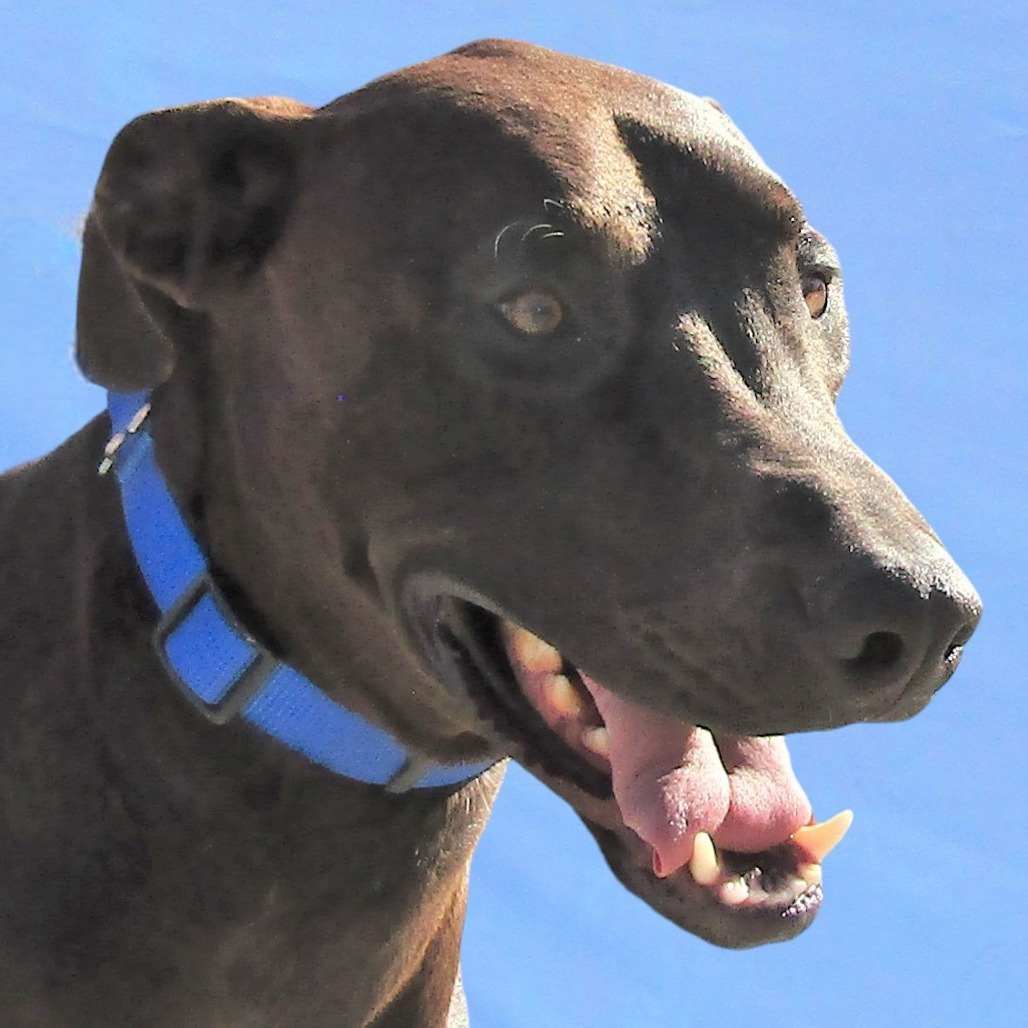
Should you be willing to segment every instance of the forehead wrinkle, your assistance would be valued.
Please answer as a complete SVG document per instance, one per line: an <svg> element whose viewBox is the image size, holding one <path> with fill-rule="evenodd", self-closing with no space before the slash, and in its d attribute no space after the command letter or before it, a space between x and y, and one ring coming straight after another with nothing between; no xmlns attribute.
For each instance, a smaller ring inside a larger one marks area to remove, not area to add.
<svg viewBox="0 0 1028 1028"><path fill-rule="evenodd" d="M641 174L636 160L624 145L611 111L602 104L581 105L573 118L562 109L523 103L507 105L496 121L503 134L524 144L560 185L560 197L554 197L565 216L601 242L614 264L633 266L643 262L651 252L657 228L657 202Z"/></svg>
<svg viewBox="0 0 1028 1028"><path fill-rule="evenodd" d="M610 257L617 262L633 266L642 263L652 250L657 227L657 202L640 173L639 167L620 139L613 118L605 110L590 119L593 123L589 130L576 140L578 152L566 175L567 204L583 227L601 237L607 245Z"/></svg>
<svg viewBox="0 0 1028 1028"><path fill-rule="evenodd" d="M769 168L730 119L706 101L666 86L663 92L650 98L656 102L643 114L626 112L615 119L624 144L644 169L643 174L662 208L675 208L705 192L719 199L719 208L776 241L789 242L798 239L806 220L800 203L781 179Z"/></svg>

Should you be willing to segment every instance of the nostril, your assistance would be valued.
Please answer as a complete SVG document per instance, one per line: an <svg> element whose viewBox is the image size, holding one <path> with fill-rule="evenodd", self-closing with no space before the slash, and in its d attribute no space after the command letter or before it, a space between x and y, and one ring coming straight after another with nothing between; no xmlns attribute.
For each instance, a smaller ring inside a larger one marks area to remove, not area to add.
<svg viewBox="0 0 1028 1028"><path fill-rule="evenodd" d="M886 670L896 665L904 653L903 639L897 633L886 631L876 631L867 635L860 651L857 655L845 661L846 665L854 671L863 672L874 672Z"/></svg>
<svg viewBox="0 0 1028 1028"><path fill-rule="evenodd" d="M949 663L960 654L964 646L970 638L976 628L976 623L969 623L961 627L951 641L945 652L943 659L944 663Z"/></svg>

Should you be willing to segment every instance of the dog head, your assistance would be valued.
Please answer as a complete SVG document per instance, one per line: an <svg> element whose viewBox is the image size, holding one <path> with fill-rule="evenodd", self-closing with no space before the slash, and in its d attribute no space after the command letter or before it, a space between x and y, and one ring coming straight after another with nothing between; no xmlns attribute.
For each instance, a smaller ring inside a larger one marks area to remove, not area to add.
<svg viewBox="0 0 1028 1028"><path fill-rule="evenodd" d="M576 806L622 881L678 924L724 945L747 945L792 935L811 921L819 901L817 857L792 839L812 815L779 738L782 733L911 716L952 673L981 609L973 589L903 494L846 436L834 409L849 350L838 258L790 193L715 104L627 72L521 45L487 41L388 77L316 111L286 100L222 101L147 115L128 126L110 149L88 224L80 298L79 359L89 377L119 389L155 387L158 453L243 616L279 653L333 693L436 756L510 752Z"/></svg>

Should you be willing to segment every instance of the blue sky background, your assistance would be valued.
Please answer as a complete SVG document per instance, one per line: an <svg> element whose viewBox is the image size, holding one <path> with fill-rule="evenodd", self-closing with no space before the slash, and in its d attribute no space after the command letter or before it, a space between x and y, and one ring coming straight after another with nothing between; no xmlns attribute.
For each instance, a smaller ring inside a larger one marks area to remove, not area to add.
<svg viewBox="0 0 1028 1028"><path fill-rule="evenodd" d="M0 466L45 452L101 408L101 393L78 378L71 359L79 225L107 145L122 124L146 109L225 95L278 93L321 104L378 75L486 35L508 35L625 66L719 100L770 163L799 194L813 223L833 240L843 259L854 346L853 368L839 405L850 432L921 508L982 592L987 613L958 673L924 714L908 724L855 728L792 740L794 761L821 817L852 805L856 826L827 864L826 903L817 923L797 941L741 954L714 949L670 926L617 885L573 813L517 768L512 770L473 867L473 895L464 946L465 974L475 1028L681 1028L685 1026L1000 1028L1025 1024L1028 923L1025 877L1028 698L1026 664L1028 357L1028 6L1021 0L804 4L770 0L502 3L188 2L0 2Z"/></svg>

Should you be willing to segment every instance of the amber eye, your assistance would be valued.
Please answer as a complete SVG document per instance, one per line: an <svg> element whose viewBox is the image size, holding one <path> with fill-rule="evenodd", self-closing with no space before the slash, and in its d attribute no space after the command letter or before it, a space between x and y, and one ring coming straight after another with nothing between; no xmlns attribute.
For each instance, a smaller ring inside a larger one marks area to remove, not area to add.
<svg viewBox="0 0 1028 1028"><path fill-rule="evenodd" d="M499 304L498 308L507 321L518 331L526 335L539 337L552 334L563 324L565 316L564 306L559 297L544 289L534 288L515 295Z"/></svg>
<svg viewBox="0 0 1028 1028"><path fill-rule="evenodd" d="M802 280L802 287L805 302L812 318L816 319L821 317L827 309L829 296L828 282L823 275L816 273L805 275Z"/></svg>

